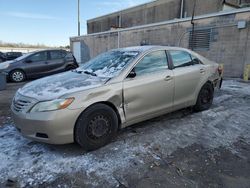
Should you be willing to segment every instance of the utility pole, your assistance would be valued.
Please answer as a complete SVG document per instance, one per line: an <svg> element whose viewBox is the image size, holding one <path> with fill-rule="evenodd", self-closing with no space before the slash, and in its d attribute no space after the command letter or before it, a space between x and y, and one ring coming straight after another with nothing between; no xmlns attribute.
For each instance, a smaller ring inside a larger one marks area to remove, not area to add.
<svg viewBox="0 0 250 188"><path fill-rule="evenodd" d="M80 36L80 0L78 0L78 36Z"/></svg>

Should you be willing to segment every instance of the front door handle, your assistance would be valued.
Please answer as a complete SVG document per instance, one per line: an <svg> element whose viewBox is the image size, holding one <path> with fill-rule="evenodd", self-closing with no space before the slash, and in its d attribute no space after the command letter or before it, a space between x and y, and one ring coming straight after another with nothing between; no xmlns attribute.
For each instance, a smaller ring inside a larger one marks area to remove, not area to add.
<svg viewBox="0 0 250 188"><path fill-rule="evenodd" d="M166 76L164 80L167 81L169 81L173 79L173 77L171 76Z"/></svg>
<svg viewBox="0 0 250 188"><path fill-rule="evenodd" d="M205 70L204 69L200 69L200 73L205 73Z"/></svg>

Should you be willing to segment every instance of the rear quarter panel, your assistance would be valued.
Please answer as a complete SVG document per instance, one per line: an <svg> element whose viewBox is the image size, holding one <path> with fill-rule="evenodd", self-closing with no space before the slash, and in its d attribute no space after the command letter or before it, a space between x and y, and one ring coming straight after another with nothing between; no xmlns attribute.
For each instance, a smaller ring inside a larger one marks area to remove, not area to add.
<svg viewBox="0 0 250 188"><path fill-rule="evenodd" d="M193 104L197 103L196 102L196 100L202 87L206 82L210 81L214 86L214 88L218 86L213 83L215 83L215 80L219 80L221 79L219 74L217 70L218 70L219 64L206 58L195 52L188 50L186 50L190 53L195 56L199 59L201 60L202 64L203 64L206 71L206 73L202 79L201 79L200 83L195 92L195 101L193 101Z"/></svg>

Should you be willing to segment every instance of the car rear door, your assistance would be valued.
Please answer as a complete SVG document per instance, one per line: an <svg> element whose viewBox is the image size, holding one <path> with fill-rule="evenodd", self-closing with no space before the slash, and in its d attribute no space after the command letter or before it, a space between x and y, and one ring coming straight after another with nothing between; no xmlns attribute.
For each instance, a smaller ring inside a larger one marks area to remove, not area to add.
<svg viewBox="0 0 250 188"><path fill-rule="evenodd" d="M48 56L47 51L41 51L43 52L38 52L28 57L24 60L25 66L25 71L27 75L32 76L40 76L47 75L45 74L49 71L48 62Z"/></svg>
<svg viewBox="0 0 250 188"><path fill-rule="evenodd" d="M64 71L65 69L65 61L64 57L66 56L66 52L65 52L61 50L51 50L53 51L49 51L49 57L48 64L50 72L50 73Z"/></svg>
<svg viewBox="0 0 250 188"><path fill-rule="evenodd" d="M150 116L154 116L163 112L165 113L172 109L173 102L174 82L173 78L173 74L172 70L168 69L168 62L165 50L157 51L151 52L143 57L135 66L132 71L135 71L136 75L134 78L126 78L123 83L124 97L124 108L127 122L134 122L142 120Z"/></svg>
<svg viewBox="0 0 250 188"><path fill-rule="evenodd" d="M197 91L201 86L202 80L206 78L206 67L201 62L196 59L193 59L191 54L185 51L177 50L168 51L173 68L173 71L175 83L174 100L174 109L178 109L186 107L192 105L194 105L196 101L196 95Z"/></svg>

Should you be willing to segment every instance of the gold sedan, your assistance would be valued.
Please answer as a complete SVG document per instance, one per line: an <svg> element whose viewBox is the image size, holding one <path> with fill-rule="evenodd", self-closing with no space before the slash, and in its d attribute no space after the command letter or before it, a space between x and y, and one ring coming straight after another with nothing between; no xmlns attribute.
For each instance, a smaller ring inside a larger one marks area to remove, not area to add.
<svg viewBox="0 0 250 188"><path fill-rule="evenodd" d="M212 105L214 90L220 84L221 78L220 76L221 72L219 65L187 49L173 47L155 46L141 46L113 50L102 54L91 60L75 70L37 80L29 83L17 91L11 106L14 121L17 128L25 137L38 141L54 144L63 144L75 142L79 144L86 150L94 150L110 142L117 132L121 128L180 109L192 106L197 111L207 110Z"/></svg>

